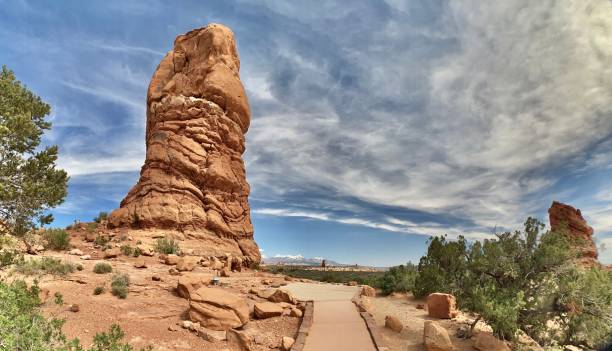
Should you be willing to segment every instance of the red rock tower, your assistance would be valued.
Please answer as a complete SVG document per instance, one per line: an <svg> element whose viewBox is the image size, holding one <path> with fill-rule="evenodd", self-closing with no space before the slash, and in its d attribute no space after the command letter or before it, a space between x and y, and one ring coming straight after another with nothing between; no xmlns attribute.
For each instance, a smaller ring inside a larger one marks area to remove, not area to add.
<svg viewBox="0 0 612 351"><path fill-rule="evenodd" d="M147 95L146 157L138 182L122 201L120 207L109 215L109 227L114 228L126 227L143 229L152 228L173 229L205 241L210 251L244 257L249 263L260 262L259 250L254 240L248 200L249 191L242 154L245 150L245 137L250 121L250 110L245 91L239 77L240 62L232 30L222 25L211 24L176 37L173 48L163 59L152 76Z"/></svg>
<svg viewBox="0 0 612 351"><path fill-rule="evenodd" d="M598 264L597 258L598 256L597 249L592 237L593 233L593 229L587 223L583 217L580 210L568 205L555 201L548 211L549 215L549 219L552 231L564 231L571 239L580 255L580 261L584 264L590 266Z"/></svg>

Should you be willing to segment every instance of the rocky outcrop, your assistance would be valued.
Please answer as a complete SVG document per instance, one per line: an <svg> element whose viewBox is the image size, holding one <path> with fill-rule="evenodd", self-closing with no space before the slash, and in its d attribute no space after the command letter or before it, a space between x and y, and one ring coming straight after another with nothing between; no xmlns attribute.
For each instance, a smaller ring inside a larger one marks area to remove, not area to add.
<svg viewBox="0 0 612 351"><path fill-rule="evenodd" d="M120 208L110 214L108 225L112 228L122 227L174 229L205 242L211 255L226 253L243 257L246 264L259 263L261 254L254 240L248 198L250 189L246 179L245 168L242 156L245 150L245 137L250 121L250 108L239 75L240 63L233 34L229 28L218 24L211 24L176 37L173 49L163 59L152 76L147 95L146 157L138 182L121 202Z"/></svg>
<svg viewBox="0 0 612 351"><path fill-rule="evenodd" d="M424 321L423 343L426 351L455 351L456 349L452 343L446 329L438 324L432 321Z"/></svg>
<svg viewBox="0 0 612 351"><path fill-rule="evenodd" d="M582 263L589 266L598 265L597 259L598 255L597 249L592 237L593 235L593 229L587 223L583 217L580 210L568 205L555 201L548 211L551 230L553 231L565 233L571 240L574 247L578 253Z"/></svg>

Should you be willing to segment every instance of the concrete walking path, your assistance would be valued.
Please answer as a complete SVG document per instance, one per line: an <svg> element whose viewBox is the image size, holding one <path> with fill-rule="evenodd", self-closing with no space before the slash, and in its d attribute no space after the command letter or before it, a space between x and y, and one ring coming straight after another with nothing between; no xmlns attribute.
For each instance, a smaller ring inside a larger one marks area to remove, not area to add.
<svg viewBox="0 0 612 351"><path fill-rule="evenodd" d="M303 351L376 351L369 332L357 308L351 300L355 294L359 292L360 287L327 284L293 283L283 287L294 295L298 300L314 300L314 306L313 323L308 334Z"/></svg>

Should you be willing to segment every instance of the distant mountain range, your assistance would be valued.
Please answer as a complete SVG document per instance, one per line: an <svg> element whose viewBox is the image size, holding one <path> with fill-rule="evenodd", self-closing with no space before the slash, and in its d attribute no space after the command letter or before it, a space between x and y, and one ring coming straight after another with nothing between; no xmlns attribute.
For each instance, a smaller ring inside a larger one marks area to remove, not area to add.
<svg viewBox="0 0 612 351"><path fill-rule="evenodd" d="M302 266L320 266L323 259L319 257L311 258L306 258L300 255L291 256L293 255L283 256L278 255L273 257L267 257L263 258L264 264L269 264L271 265L276 264L280 264ZM348 266L345 264L341 264L331 260L326 259L326 264L329 266Z"/></svg>

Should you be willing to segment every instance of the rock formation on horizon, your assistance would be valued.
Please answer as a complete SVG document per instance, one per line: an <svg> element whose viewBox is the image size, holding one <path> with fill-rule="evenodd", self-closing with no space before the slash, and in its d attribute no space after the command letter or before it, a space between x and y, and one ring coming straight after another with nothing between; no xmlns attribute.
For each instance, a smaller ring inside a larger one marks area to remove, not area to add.
<svg viewBox="0 0 612 351"><path fill-rule="evenodd" d="M567 235L571 238L575 248L579 254L581 263L589 266L598 265L598 254L597 249L592 237L593 233L593 229L587 223L583 217L580 210L568 205L554 201L548 211L550 224L552 231L565 231Z"/></svg>
<svg viewBox="0 0 612 351"><path fill-rule="evenodd" d="M176 37L173 48L163 59L152 76L147 95L146 157L138 182L121 202L120 208L109 214L109 228L152 228L173 229L204 241L212 253L242 255L250 263L260 262L260 252L254 240L248 200L249 191L242 154L245 150L245 135L250 123L250 110L245 91L239 77L240 62L232 31L223 25L211 24Z"/></svg>

